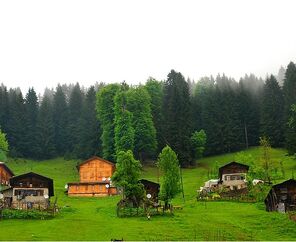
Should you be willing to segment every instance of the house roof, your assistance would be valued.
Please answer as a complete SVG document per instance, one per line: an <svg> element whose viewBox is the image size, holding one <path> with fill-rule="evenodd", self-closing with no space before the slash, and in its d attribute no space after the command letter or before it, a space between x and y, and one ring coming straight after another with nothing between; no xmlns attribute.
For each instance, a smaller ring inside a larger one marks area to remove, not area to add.
<svg viewBox="0 0 296 242"><path fill-rule="evenodd" d="M54 190L53 183L53 179L49 178L33 172L29 172L27 173L26 173L10 178L10 184L13 188L15 182L21 179L28 177L35 177L41 180L44 180L48 182L49 196L54 196Z"/></svg>
<svg viewBox="0 0 296 242"><path fill-rule="evenodd" d="M109 161L97 156L94 156L80 163L76 166L79 171L80 166L89 162L93 160L100 160L113 166L115 166L115 164Z"/></svg>
<svg viewBox="0 0 296 242"><path fill-rule="evenodd" d="M148 185L147 184L157 187L160 187L160 184L149 180L143 179L141 179L138 181L144 185Z"/></svg>
<svg viewBox="0 0 296 242"><path fill-rule="evenodd" d="M10 173L11 176L14 176L14 174L4 162L0 162L0 166L4 167L5 170L9 173Z"/></svg>
<svg viewBox="0 0 296 242"><path fill-rule="evenodd" d="M237 161L233 161L229 163L228 163L225 165L220 167L219 170L219 171L223 169L224 168L228 167L229 166L235 165L243 167L247 169L248 171L249 167L250 166L241 163L235 162Z"/></svg>
<svg viewBox="0 0 296 242"><path fill-rule="evenodd" d="M106 184L110 184L110 181L98 181L94 182L72 182L66 184L68 185L91 185Z"/></svg>
<svg viewBox="0 0 296 242"><path fill-rule="evenodd" d="M288 184L292 184L296 186L296 180L294 179L291 179L287 180L281 183L274 185L273 188L276 188L288 185Z"/></svg>

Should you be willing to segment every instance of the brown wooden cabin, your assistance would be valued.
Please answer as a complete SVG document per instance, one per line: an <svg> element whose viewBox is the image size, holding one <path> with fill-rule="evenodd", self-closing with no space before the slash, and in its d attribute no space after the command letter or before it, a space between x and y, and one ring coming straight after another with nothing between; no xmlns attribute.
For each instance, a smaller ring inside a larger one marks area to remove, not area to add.
<svg viewBox="0 0 296 242"><path fill-rule="evenodd" d="M7 189L3 190L3 193L5 202L9 207L21 209L28 209L32 208L45 209L49 207L50 203L50 197L54 196L54 191L53 180L51 179L33 172L29 172L21 175L12 177L9 182L11 186Z"/></svg>
<svg viewBox="0 0 296 242"><path fill-rule="evenodd" d="M249 168L249 166L233 161L219 168L219 184L222 184L222 186L227 187L231 190L234 190L246 188L247 184L246 183L246 176L248 172Z"/></svg>
<svg viewBox="0 0 296 242"><path fill-rule="evenodd" d="M111 178L115 170L115 165L111 162L99 157L95 156L77 165L77 168L79 172L80 182L72 182L67 184L67 192L69 196L103 196L114 195L118 193L116 187L112 186Z"/></svg>
<svg viewBox="0 0 296 242"><path fill-rule="evenodd" d="M9 184L9 179L14 176L14 173L7 167L5 163L1 162L0 163L0 187L1 185L6 186L10 185Z"/></svg>
<svg viewBox="0 0 296 242"><path fill-rule="evenodd" d="M146 194L151 194L151 198L150 200L154 202L158 202L158 195L160 190L160 186L159 184L145 179L142 179L138 181L142 184L143 184Z"/></svg>
<svg viewBox="0 0 296 242"><path fill-rule="evenodd" d="M290 179L279 184L272 186L272 187L265 200L266 210L269 211L277 211L284 212L292 210L296 210L296 180L292 179Z"/></svg>

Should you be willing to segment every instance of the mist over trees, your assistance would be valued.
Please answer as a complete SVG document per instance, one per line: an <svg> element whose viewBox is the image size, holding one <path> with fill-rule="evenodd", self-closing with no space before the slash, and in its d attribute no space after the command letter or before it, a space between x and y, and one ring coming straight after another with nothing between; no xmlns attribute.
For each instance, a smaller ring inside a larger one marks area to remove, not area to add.
<svg viewBox="0 0 296 242"><path fill-rule="evenodd" d="M131 150L136 158L142 162L146 160L155 160L159 152L168 144L176 153L180 162L183 167L194 165L196 157L196 140L191 137L202 129L206 138L205 147L201 147L205 155L219 154L241 150L259 144L259 137L265 136L273 147L287 147L289 154L296 154L295 106L296 102L296 66L292 61L285 70L282 66L276 76L268 76L265 81L252 74L243 76L238 82L224 74L213 77L203 77L198 81L186 80L182 74L173 70L169 73L166 80L159 81L152 78L148 79L144 85L130 86L124 82L120 84L108 84L98 83L89 88L80 87L79 83L67 85L59 85L54 89L46 89L42 96L36 94L34 88L30 88L24 96L19 88L8 89L2 84L0 88L0 126L9 144L9 155L13 157L22 157L42 160L59 156L69 158L86 159L93 155L98 155L116 163L118 152Z"/></svg>

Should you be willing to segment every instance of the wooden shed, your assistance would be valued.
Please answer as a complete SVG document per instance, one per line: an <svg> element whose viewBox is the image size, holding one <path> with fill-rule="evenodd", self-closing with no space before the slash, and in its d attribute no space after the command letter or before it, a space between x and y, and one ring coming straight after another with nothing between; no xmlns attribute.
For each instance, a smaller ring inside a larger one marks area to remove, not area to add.
<svg viewBox="0 0 296 242"><path fill-rule="evenodd" d="M0 162L0 187L1 185L8 186L9 184L9 179L14 176L14 174L8 167L4 162Z"/></svg>
<svg viewBox="0 0 296 242"><path fill-rule="evenodd" d="M231 191L232 190L241 189L246 187L246 176L248 172L250 166L233 161L219 168L219 183L226 187L229 187Z"/></svg>
<svg viewBox="0 0 296 242"><path fill-rule="evenodd" d="M296 210L296 180L292 179L290 179L279 184L272 186L271 190L269 192L265 200L266 210L269 211L275 211L284 212L292 210Z"/></svg>
<svg viewBox="0 0 296 242"><path fill-rule="evenodd" d="M144 188L146 192L146 194L150 194L151 196L151 200L155 202L158 202L158 196L160 189L160 185L157 183L153 182L149 180L143 179L139 180L139 181L142 185L143 183Z"/></svg>
<svg viewBox="0 0 296 242"><path fill-rule="evenodd" d="M117 194L117 189L112 184L111 178L115 170L115 165L111 162L99 157L95 156L77 165L77 168L79 172L80 182L71 182L67 184L67 192L69 196L105 196Z"/></svg>
<svg viewBox="0 0 296 242"><path fill-rule="evenodd" d="M11 187L3 191L4 198L7 204L11 207L15 208L24 209L32 208L45 209L49 207L50 197L54 196L53 180L39 174L33 172L29 172L21 175L12 177L9 182Z"/></svg>

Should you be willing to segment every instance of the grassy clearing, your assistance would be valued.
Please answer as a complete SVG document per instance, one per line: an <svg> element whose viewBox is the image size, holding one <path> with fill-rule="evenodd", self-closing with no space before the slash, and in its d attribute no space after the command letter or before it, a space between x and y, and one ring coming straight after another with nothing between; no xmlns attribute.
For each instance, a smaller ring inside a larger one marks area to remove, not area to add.
<svg viewBox="0 0 296 242"><path fill-rule="evenodd" d="M66 161L62 159L49 160L40 162L36 161L25 161L21 159L9 161L9 167L17 174L30 171L37 172L54 179L55 194L58 198L58 204L62 208L60 213L56 218L48 220L0 220L0 240L108 240L112 238L128 240L296 240L296 223L289 220L285 214L267 213L262 203L213 202L196 202L196 191L207 179L208 170L217 163L221 165L235 159L236 153L217 156L204 158L198 162L197 168L191 169L183 169L183 175L185 198L185 204L181 196L174 200L174 204L183 206L183 210L176 210L174 216L154 216L149 222L145 217L122 218L116 218L116 203L120 200L118 196L102 198L68 198L64 193L64 187L67 182L78 181L78 174L75 166L77 161ZM272 149L272 158L276 161L282 160L286 171L286 178L290 178L294 169L296 175L296 161L286 156L285 150L279 149ZM157 181L157 170L153 167L144 167L142 177ZM252 148L246 152L259 159L260 153L260 148Z"/></svg>

